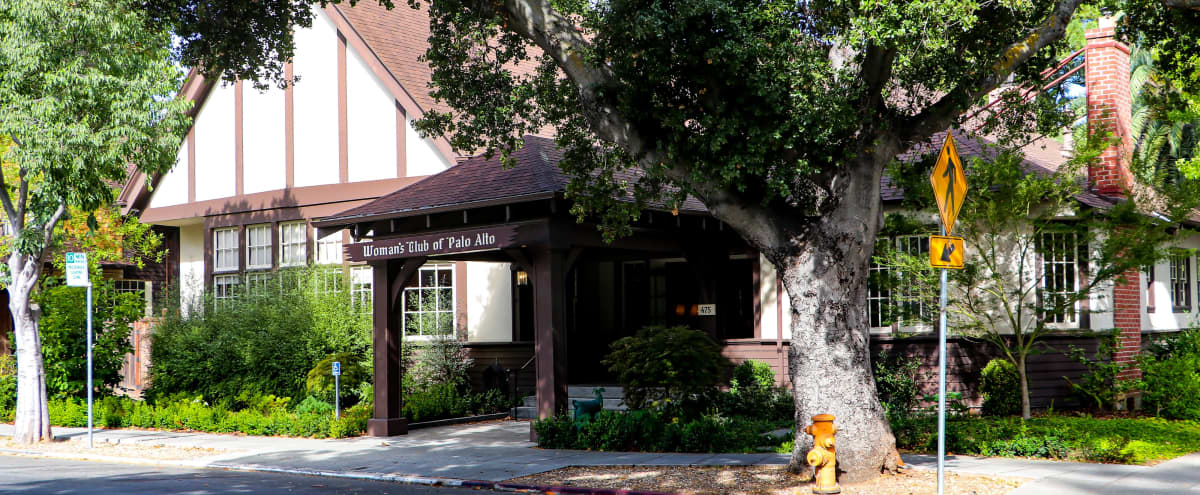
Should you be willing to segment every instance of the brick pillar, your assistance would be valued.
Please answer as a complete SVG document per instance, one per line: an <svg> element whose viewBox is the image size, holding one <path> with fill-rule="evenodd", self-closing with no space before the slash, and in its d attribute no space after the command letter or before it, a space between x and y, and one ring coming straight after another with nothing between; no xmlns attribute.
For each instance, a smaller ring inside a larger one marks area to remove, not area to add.
<svg viewBox="0 0 1200 495"><path fill-rule="evenodd" d="M1088 126L1091 133L1106 132L1120 138L1121 142L1104 151L1095 163L1091 164L1088 169L1089 178L1096 192L1106 195L1123 195L1131 183L1127 163L1133 144L1131 133L1130 52L1128 47L1114 38L1114 28L1110 19L1103 18L1100 27L1086 31L1087 42L1085 55L1086 67L1085 72Z"/></svg>
<svg viewBox="0 0 1200 495"><path fill-rule="evenodd" d="M1125 273L1126 283L1118 283L1113 286L1113 294L1114 325L1120 330L1118 340L1120 347L1112 358L1118 363L1128 363L1133 361L1141 351L1141 315L1144 305L1141 300L1142 293L1140 272L1136 270L1131 270ZM1141 378L1141 370L1135 367L1124 370L1119 376L1118 379L1131 379L1135 380Z"/></svg>
<svg viewBox="0 0 1200 495"><path fill-rule="evenodd" d="M1115 39L1113 21L1109 18L1101 18L1097 28L1086 31L1085 72L1088 128L1091 133L1106 132L1119 139L1117 143L1105 150L1087 170L1093 189L1099 194L1124 197L1132 183L1128 165L1133 146L1131 127L1130 52L1128 47ZM1131 270L1125 274L1125 283L1115 283L1113 289L1114 326L1120 330L1119 340L1121 347L1114 357L1115 362L1128 363L1134 360L1141 349L1141 315L1143 310L1141 277L1138 270ZM1122 373L1120 379L1136 379L1141 377L1140 369L1132 368Z"/></svg>

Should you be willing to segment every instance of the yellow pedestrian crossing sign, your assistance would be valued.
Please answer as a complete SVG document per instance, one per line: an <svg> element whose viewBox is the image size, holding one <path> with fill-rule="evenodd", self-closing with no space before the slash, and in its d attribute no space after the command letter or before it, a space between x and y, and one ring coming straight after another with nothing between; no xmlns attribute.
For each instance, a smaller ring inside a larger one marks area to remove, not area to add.
<svg viewBox="0 0 1200 495"><path fill-rule="evenodd" d="M960 237L938 236L931 236L929 244L930 263L931 267L936 268L960 269L964 268L964 240Z"/></svg>
<svg viewBox="0 0 1200 495"><path fill-rule="evenodd" d="M961 160L957 153L953 137L951 132L947 132L946 138L930 178L940 215L947 235L951 235L958 214L967 190L967 183Z"/></svg>

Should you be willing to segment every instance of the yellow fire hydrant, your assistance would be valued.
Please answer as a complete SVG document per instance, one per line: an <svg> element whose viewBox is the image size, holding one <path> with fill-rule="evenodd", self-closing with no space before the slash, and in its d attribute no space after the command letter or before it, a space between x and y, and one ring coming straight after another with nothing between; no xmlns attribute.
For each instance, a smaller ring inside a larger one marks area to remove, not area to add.
<svg viewBox="0 0 1200 495"><path fill-rule="evenodd" d="M815 494L837 494L841 492L836 480L836 460L835 435L838 430L833 423L835 417L830 414L821 414L812 417L813 423L803 430L814 438L814 447L807 455L807 463L816 470L815 477L815 484L812 491Z"/></svg>

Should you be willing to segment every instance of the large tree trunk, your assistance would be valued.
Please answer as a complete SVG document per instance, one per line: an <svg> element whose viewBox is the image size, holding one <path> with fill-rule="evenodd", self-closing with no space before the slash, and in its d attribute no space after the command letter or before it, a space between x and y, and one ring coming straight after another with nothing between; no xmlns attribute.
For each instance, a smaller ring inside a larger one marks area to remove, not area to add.
<svg viewBox="0 0 1200 495"><path fill-rule="evenodd" d="M837 465L841 480L852 482L871 479L884 470L895 470L899 461L894 438L876 391L869 350L869 328L865 313L866 285L870 259L881 219L878 173L851 173L839 195L841 200L834 210L816 220L798 235L797 249L783 259L775 261L781 271L784 285L790 297L792 315L789 371L794 388L798 431L817 414L834 414L837 427ZM796 473L808 469L804 458L812 445L812 438L801 433L797 439L789 469Z"/></svg>
<svg viewBox="0 0 1200 495"><path fill-rule="evenodd" d="M40 272L38 263L14 252L9 259L11 282L8 288L15 335L18 373L16 414L14 420L14 442L29 443L52 440L48 411L48 400L45 385L45 375L38 324L38 314L32 310L30 303L31 293Z"/></svg>

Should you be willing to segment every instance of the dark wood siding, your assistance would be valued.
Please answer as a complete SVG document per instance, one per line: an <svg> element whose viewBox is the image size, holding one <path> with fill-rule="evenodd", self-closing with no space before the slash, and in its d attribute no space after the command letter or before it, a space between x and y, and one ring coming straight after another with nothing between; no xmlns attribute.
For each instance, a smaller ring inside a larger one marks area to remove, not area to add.
<svg viewBox="0 0 1200 495"><path fill-rule="evenodd" d="M498 364L503 368L512 370L516 376L518 391L522 396L533 394L536 384L536 372L535 367L532 363L523 370L519 369L531 360L534 354L532 342L519 343L468 343L464 344L474 362L469 372L472 389L477 390L484 390L483 376L485 369L493 364Z"/></svg>
<svg viewBox="0 0 1200 495"><path fill-rule="evenodd" d="M1085 349L1089 356L1094 356L1098 347L1098 339L1094 337L1052 336L1043 340L1036 355L1030 357L1028 365L1032 407L1037 408L1067 408L1079 406L1078 401L1073 396L1065 376L1076 382L1087 369L1066 355L1070 345ZM957 338L948 341L947 390L961 392L969 405L978 406L981 402L979 391L979 375L989 360L1000 355L991 344ZM871 344L873 360L883 351L901 353L906 356L919 356L924 359L919 371L922 394L935 394L937 389L937 339L932 336L901 338L873 338ZM776 373L777 383L787 384L785 373L789 343L784 340L781 352L777 352L775 341L748 340L726 341L721 352L735 364L752 358L768 363Z"/></svg>

